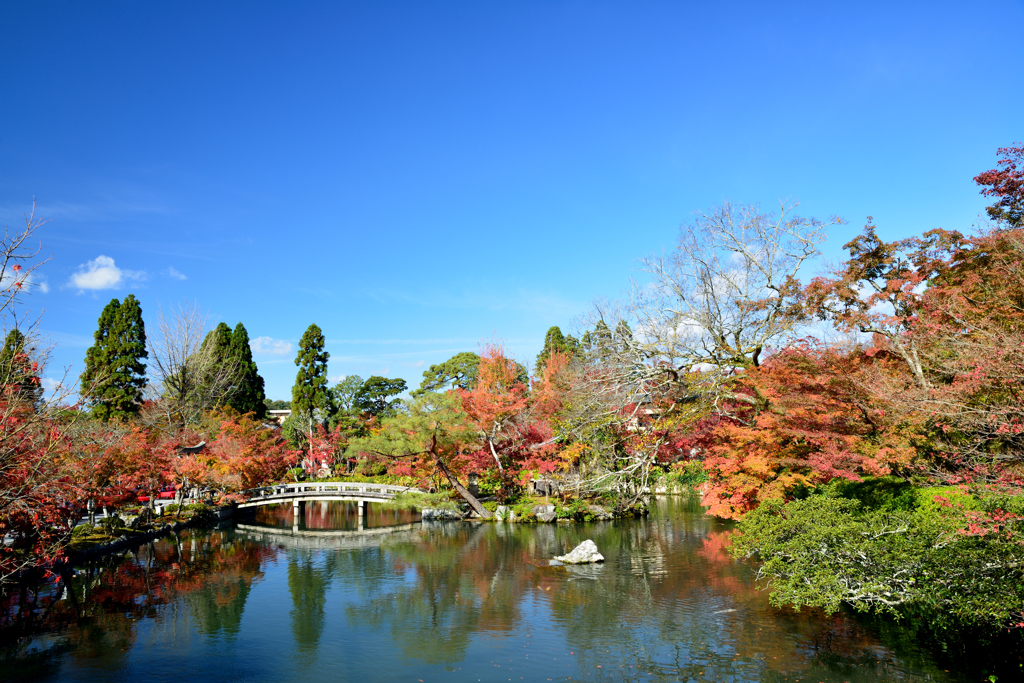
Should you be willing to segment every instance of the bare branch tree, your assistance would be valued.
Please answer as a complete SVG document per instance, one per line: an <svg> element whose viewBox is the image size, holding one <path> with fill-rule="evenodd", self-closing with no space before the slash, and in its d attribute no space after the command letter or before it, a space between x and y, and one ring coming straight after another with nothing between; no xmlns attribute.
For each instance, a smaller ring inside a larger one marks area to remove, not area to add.
<svg viewBox="0 0 1024 683"><path fill-rule="evenodd" d="M591 328L583 336L586 353L574 377L568 412L559 421L568 439L589 443L590 463L580 462L578 487L583 491L612 487L634 499L645 489L666 431L718 408L723 397L752 401L750 396L734 396L729 388L738 371L758 365L772 344L781 343L800 321L798 270L815 255L828 227L842 223L837 217L826 223L793 215L796 205L781 203L778 214L763 214L757 207L727 204L697 215L695 221L681 227L677 246L671 254L646 258L642 264L652 281L644 284L633 282L628 301L620 306L599 302L585 325Z"/></svg>
<svg viewBox="0 0 1024 683"><path fill-rule="evenodd" d="M69 482L64 466L67 457L66 436L75 427L78 411L66 411L66 404L75 391L74 381L68 382L68 369L48 394L42 390L41 379L51 348L41 341L35 324L27 323L18 305L23 295L42 284L35 271L50 259L36 260L42 247L31 245L37 230L48 221L36 219L34 200L32 210L25 218L25 228L15 231L7 229L0 243L0 304L6 348L0 355L0 515L6 538L0 549L0 585L42 560L58 557L74 525L83 490L75 483Z"/></svg>
<svg viewBox="0 0 1024 683"><path fill-rule="evenodd" d="M649 354L687 371L699 363L727 369L757 366L767 346L790 333L798 319L793 311L794 297L800 291L796 276L803 263L815 256L828 228L843 222L833 216L827 223L792 215L797 206L781 202L778 214L762 214L756 206L724 204L698 216L692 223L682 226L676 248L671 255L644 259L644 269L654 277L650 286L632 285L631 312L639 326L637 332Z"/></svg>
<svg viewBox="0 0 1024 683"><path fill-rule="evenodd" d="M159 308L155 333L148 337L153 389L156 399L162 403L169 424L183 426L197 423L203 412L225 404L236 389L240 370L239 359L221 354L215 339L207 330L208 318L194 301L171 308L169 316Z"/></svg>

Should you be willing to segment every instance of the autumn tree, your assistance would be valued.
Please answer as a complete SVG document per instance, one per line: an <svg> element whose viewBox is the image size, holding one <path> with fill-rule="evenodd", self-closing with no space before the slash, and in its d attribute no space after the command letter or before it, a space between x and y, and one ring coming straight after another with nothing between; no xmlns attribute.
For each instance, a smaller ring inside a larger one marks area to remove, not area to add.
<svg viewBox="0 0 1024 683"><path fill-rule="evenodd" d="M478 446L471 455L477 471L493 470L492 478L497 481L497 496L503 500L515 497L524 483L521 474L542 456L553 451L555 442L550 426L534 408L527 383L523 381L521 365L507 356L501 345L492 343L485 345L481 356L477 385L471 389L461 389L456 392L461 399L462 409L477 431Z"/></svg>
<svg viewBox="0 0 1024 683"><path fill-rule="evenodd" d="M814 279L805 292L805 305L822 319L831 321L841 330L873 335L871 353L888 354L900 360L905 371L902 375L883 364L864 378L874 396L885 397L888 410L917 425L923 434L929 434L931 474L942 477L978 476L999 479L1007 465L1024 464L1024 445L1018 436L1024 431L1024 412L1014 388L1024 366L1022 323L1024 319L1024 279L1018 266L1024 256L1024 238L1021 229L993 229L970 238L953 231L935 229L921 236L890 242L882 241L870 223L862 235L846 245L851 257L833 276Z"/></svg>
<svg viewBox="0 0 1024 683"><path fill-rule="evenodd" d="M741 402L727 407L725 419L709 416L715 422L701 444L705 467L711 476L703 501L713 516L738 519L767 499L787 500L803 491L813 490L835 479L858 481L863 477L903 473L916 464L915 431L890 412L888 402L873 395L863 376L880 371L877 366L895 362L883 356L868 356L859 347L841 348L806 342L789 346L738 378L735 391L758 395L758 402Z"/></svg>
<svg viewBox="0 0 1024 683"><path fill-rule="evenodd" d="M146 365L142 360L148 357L146 332L140 304L134 295L129 294L122 302L114 298L102 311L94 338L94 345L88 349L85 360L85 369L80 378L81 394L86 403L91 406L95 416L103 420L128 418L138 413L146 383Z"/></svg>
<svg viewBox="0 0 1024 683"><path fill-rule="evenodd" d="M820 319L831 321L842 331L877 335L885 339L893 351L903 359L918 385L924 389L930 386L921 357L921 336L912 333L921 309L922 293L930 280L947 265L949 255L963 244L964 238L960 233L942 230L931 230L923 236L888 242L882 241L870 219L862 234L844 245L850 256L832 276L815 278L805 289L802 306Z"/></svg>
<svg viewBox="0 0 1024 683"><path fill-rule="evenodd" d="M491 514L459 479L467 474L467 452L476 449L478 428L467 420L459 396L452 392L442 394L431 392L418 397L400 414L384 421L377 433L351 441L347 452L350 457L371 454L386 457L398 463L404 463L409 473L415 472L427 479L439 473L482 518L490 518Z"/></svg>
<svg viewBox="0 0 1024 683"><path fill-rule="evenodd" d="M69 398L69 388L59 386L52 395L43 399L36 392L34 377L38 377L42 360L29 334L14 335L13 330L27 330L19 306L22 296L32 291L35 270L46 260L38 260L39 248L32 245L38 230L46 222L36 218L34 211L26 216L23 229L6 229L0 240L0 313L10 330L0 355L8 391L0 393L0 535L5 539L0 545L0 585L24 569L60 559L86 493L81 481L72 476L70 464L75 459L70 437L77 413L61 412L61 404Z"/></svg>
<svg viewBox="0 0 1024 683"><path fill-rule="evenodd" d="M277 430L266 429L261 422L250 415L229 415L220 423L217 439L208 446L217 459L215 481L217 486L225 493L235 493L281 480L289 469L295 465L299 458L299 451L292 450Z"/></svg>
<svg viewBox="0 0 1024 683"><path fill-rule="evenodd" d="M1001 156L996 168L975 176L974 181L982 187L981 193L988 197L997 198L996 202L987 208L988 215L994 220L1011 228L1024 228L1024 143L1014 147L999 148L996 153Z"/></svg>

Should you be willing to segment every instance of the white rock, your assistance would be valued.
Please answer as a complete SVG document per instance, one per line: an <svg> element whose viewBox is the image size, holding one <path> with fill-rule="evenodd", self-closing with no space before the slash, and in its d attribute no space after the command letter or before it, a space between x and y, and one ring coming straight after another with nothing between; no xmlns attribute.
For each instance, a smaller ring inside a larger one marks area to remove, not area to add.
<svg viewBox="0 0 1024 683"><path fill-rule="evenodd" d="M603 562L605 558L600 554L595 543L588 538L566 555L560 556L555 556L557 561L567 564L582 564L598 562Z"/></svg>

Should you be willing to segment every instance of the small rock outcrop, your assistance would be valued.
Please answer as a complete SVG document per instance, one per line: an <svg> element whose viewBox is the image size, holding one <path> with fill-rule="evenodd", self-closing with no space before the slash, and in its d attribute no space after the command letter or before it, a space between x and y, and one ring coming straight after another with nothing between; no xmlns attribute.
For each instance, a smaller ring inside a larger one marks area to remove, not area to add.
<svg viewBox="0 0 1024 683"><path fill-rule="evenodd" d="M605 508L599 505L588 505L588 510L597 520L608 520L613 519L613 515Z"/></svg>
<svg viewBox="0 0 1024 683"><path fill-rule="evenodd" d="M537 521L547 523L555 520L556 517L555 506L550 504L546 505L536 505L531 509L531 513L536 517Z"/></svg>
<svg viewBox="0 0 1024 683"><path fill-rule="evenodd" d="M462 515L458 512L445 509L424 508L421 512L421 520L443 520L450 519L457 520L462 519Z"/></svg>
<svg viewBox="0 0 1024 683"><path fill-rule="evenodd" d="M568 564L585 564L599 562L603 562L605 558L600 553L595 543L592 540L588 539L581 543L568 554L561 556L556 556L555 560L561 563Z"/></svg>

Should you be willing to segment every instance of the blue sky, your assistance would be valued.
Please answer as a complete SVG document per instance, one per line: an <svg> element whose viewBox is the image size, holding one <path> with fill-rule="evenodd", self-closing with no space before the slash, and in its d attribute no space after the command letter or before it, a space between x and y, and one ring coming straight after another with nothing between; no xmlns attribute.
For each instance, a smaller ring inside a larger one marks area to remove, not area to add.
<svg viewBox="0 0 1024 683"><path fill-rule="evenodd" d="M842 215L850 224L831 233L825 251L833 260L871 214L885 237L898 238L936 227L968 229L986 204L970 178L996 164L995 149L1024 139L1024 44L1015 28L1024 25L1024 3L726 3L553 1L549 2L269 3L4 3L0 8L0 85L0 220L15 228L35 195L44 218L45 284L25 301L55 346L47 376L77 375L103 305L134 292L150 320L157 309L195 300L212 322L244 323L256 343L256 359L271 398L290 398L296 341L312 321L329 339L330 376L384 374L418 385L424 367L498 336L521 361L531 361L551 324L568 330L595 298L620 296L643 256L672 246L678 227L696 211L726 199L772 206L781 197L800 201L803 216Z"/></svg>

